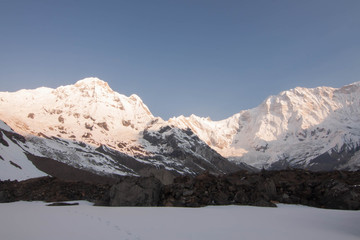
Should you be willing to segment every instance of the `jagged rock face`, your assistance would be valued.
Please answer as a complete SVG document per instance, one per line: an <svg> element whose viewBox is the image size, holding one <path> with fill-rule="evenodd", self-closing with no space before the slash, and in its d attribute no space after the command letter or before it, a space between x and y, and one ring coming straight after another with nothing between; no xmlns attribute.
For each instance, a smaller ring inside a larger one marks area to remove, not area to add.
<svg viewBox="0 0 360 240"><path fill-rule="evenodd" d="M181 129L168 125L164 126L153 126L146 129L143 133L143 138L151 145L146 148L150 149L153 148L157 150L153 152L153 158L158 159L177 159L177 160L172 167L178 171L186 174L195 175L205 171L208 171L215 174L222 174L232 172L239 167L229 161L212 149L195 135L190 129ZM240 167L242 170L246 168Z"/></svg>
<svg viewBox="0 0 360 240"><path fill-rule="evenodd" d="M256 108L240 112L229 118L221 121L212 121L208 118L201 118L193 115L187 118L182 116L168 120L172 124L180 128L189 128L210 146L224 156L236 162L243 162L259 168L280 169L286 167L296 167L320 170L347 169L352 171L360 168L360 158L355 153L359 150L360 142L360 93L360 83L355 83L338 89L326 87L320 87L312 89L298 88L283 92L278 95L269 97L261 105ZM318 156L323 156L320 162ZM335 155L340 158L335 159Z"/></svg>

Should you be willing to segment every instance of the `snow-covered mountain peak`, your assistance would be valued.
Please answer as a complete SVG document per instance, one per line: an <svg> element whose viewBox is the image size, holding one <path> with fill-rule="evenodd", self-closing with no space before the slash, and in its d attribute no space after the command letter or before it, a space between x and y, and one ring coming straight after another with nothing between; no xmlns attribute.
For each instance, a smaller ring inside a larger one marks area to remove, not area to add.
<svg viewBox="0 0 360 240"><path fill-rule="evenodd" d="M343 86L345 87L352 86L356 87L360 87L360 81L356 81L358 82L354 82L350 84Z"/></svg>
<svg viewBox="0 0 360 240"><path fill-rule="evenodd" d="M358 125L360 121L360 83L357 82L340 88L325 87L309 88L298 87L269 97L264 101L258 107L240 112L224 120L218 121L212 121L208 119L194 116L173 118L169 120L174 125L181 128L189 128L214 149L224 156L242 161L254 166L261 167L278 161L299 162L303 160L302 164L309 164L310 159L330 151L340 151L345 145L353 149L360 144L360 129ZM335 165L339 167L339 163L331 163Z"/></svg>
<svg viewBox="0 0 360 240"><path fill-rule="evenodd" d="M140 107L146 108L147 112L148 110L150 115L150 112L148 108L147 108L142 100L138 95L134 94L132 94L128 99L132 101L134 105L135 104L137 106L142 106Z"/></svg>
<svg viewBox="0 0 360 240"><path fill-rule="evenodd" d="M64 93L68 100L70 95L81 95L79 101L82 101L86 99L90 100L92 102L96 102L118 108L128 113L135 112L139 115L145 114L152 118L153 117L150 111L139 96L135 94L130 95L130 97L120 94L116 92L111 89L108 83L98 78L91 77L80 80L73 85L66 86L64 87L60 87L55 90L57 92Z"/></svg>
<svg viewBox="0 0 360 240"><path fill-rule="evenodd" d="M349 94L358 92L360 89L360 80L359 82L351 83L353 84L346 85L337 90L337 92L339 92L345 94Z"/></svg>
<svg viewBox="0 0 360 240"><path fill-rule="evenodd" d="M110 88L107 82L104 81L98 78L94 77L89 77L78 81L74 84L77 87L90 87L88 88L99 87Z"/></svg>
<svg viewBox="0 0 360 240"><path fill-rule="evenodd" d="M54 90L54 93L60 97L61 98L66 98L70 95L79 95L83 98L92 98L95 100L99 100L105 102L109 101L108 99L116 93L110 88L110 87L107 82L97 78L91 77L92 78L87 78L80 80L73 85L61 86Z"/></svg>
<svg viewBox="0 0 360 240"><path fill-rule="evenodd" d="M129 97L118 93L112 90L107 83L97 78L86 78L77 82L73 85L62 86L55 89L47 88L40 88L32 90L23 90L13 93L0 93L0 119L5 121L16 131L25 135L29 134L43 136L53 136L86 142L96 146L103 144L107 144L116 149L125 144L119 144L126 142L132 144L138 140L140 131L144 129L154 118L148 108L138 96L134 94Z"/></svg>

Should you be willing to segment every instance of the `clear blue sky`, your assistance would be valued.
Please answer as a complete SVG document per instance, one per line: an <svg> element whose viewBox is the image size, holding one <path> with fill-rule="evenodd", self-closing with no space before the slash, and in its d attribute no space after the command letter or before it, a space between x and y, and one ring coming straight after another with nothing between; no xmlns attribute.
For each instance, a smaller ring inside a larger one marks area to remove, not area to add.
<svg viewBox="0 0 360 240"><path fill-rule="evenodd" d="M297 86L307 87L326 86L338 87L360 80L360 0L238 0L234 1L220 0L216 1L210 0L143 0L114 1L106 0L0 0L0 91L13 91L24 88L34 88L42 86L54 87L71 84L85 77L94 76L107 81L114 91L127 95L137 93L148 106L154 115L166 119L173 116L194 114L218 120L226 118L242 110L257 107L266 97Z"/></svg>

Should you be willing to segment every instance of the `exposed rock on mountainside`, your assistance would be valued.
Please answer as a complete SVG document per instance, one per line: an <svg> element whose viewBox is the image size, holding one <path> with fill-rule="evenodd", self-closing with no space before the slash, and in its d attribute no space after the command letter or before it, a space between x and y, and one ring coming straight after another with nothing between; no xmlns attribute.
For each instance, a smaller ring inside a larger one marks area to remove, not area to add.
<svg viewBox="0 0 360 240"><path fill-rule="evenodd" d="M1 125L0 130L1 141L0 148L1 159L0 179L20 180L42 176L50 175L65 180L80 181L102 183L115 183L120 176L153 176L159 179L162 183L166 184L171 183L174 177L183 174L197 175L207 169L216 174L224 173L234 171L240 168L221 156L205 144L194 135L192 141L180 138L170 134L171 142L165 142L160 146L167 150L159 152L154 152L151 156L141 155L131 156L103 145L97 147L73 140L68 140L55 137L49 137L45 135L41 137L31 136L24 137L16 133L0 120ZM184 144L192 144L194 151L188 150L181 146ZM153 143L155 148L157 148L156 143Z"/></svg>

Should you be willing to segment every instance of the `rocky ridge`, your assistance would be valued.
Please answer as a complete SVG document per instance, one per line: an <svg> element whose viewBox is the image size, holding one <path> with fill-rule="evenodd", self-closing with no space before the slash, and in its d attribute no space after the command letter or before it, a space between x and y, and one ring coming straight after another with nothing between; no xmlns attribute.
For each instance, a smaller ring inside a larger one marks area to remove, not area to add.
<svg viewBox="0 0 360 240"><path fill-rule="evenodd" d="M155 176L164 183L170 182L175 176L184 175L197 175L206 169L216 174L224 173L247 168L237 166L221 156L205 144L190 131L186 132L180 129L166 128L162 133L168 132L163 139L161 135L157 135L153 132L144 134L152 139L155 148L165 148L159 152L155 152L150 156L131 156L104 145L97 147L79 141L63 139L58 137L38 136L23 136L15 132L4 123L0 121L0 180L23 180L36 177L50 175L65 180L113 183L122 176ZM186 134L186 139L177 137ZM173 131L180 131L176 135ZM186 146L193 146L188 150Z"/></svg>
<svg viewBox="0 0 360 240"><path fill-rule="evenodd" d="M49 177L45 177L21 181L0 181L0 202L6 202L23 200L32 201L47 201L52 202L76 200L83 200L94 201L97 205L112 206L165 206L188 207L198 207L210 205L247 205L269 207L276 207L276 203L299 204L323 208L360 210L360 172L348 172L344 171L330 172L312 172L301 170L285 170L281 171L262 171L258 173L252 173L244 171L225 175L217 176L208 173L204 173L195 177L184 176L175 178L172 184L163 185L159 180L153 177L123 177L115 184L95 184L81 182L65 181Z"/></svg>

